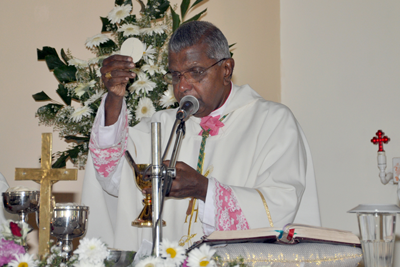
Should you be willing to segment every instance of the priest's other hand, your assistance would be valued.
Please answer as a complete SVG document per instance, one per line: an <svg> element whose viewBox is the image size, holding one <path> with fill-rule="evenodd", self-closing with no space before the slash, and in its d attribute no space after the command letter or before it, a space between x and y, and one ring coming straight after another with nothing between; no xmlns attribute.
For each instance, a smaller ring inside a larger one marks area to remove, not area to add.
<svg viewBox="0 0 400 267"><path fill-rule="evenodd" d="M118 119L121 109L128 81L136 77L136 74L129 70L134 68L135 66L131 57L124 56L120 55L114 55L105 59L100 70L102 76L102 80L108 90L108 95L105 104L105 125L108 126L114 124Z"/></svg>
<svg viewBox="0 0 400 267"><path fill-rule="evenodd" d="M200 174L190 166L183 162L178 161L176 164L176 178L173 180L171 190L168 197L182 198L191 197L205 201L207 192L208 184L208 178L207 178ZM162 162L167 166L169 166L169 161ZM148 191L147 193L151 193L151 187Z"/></svg>

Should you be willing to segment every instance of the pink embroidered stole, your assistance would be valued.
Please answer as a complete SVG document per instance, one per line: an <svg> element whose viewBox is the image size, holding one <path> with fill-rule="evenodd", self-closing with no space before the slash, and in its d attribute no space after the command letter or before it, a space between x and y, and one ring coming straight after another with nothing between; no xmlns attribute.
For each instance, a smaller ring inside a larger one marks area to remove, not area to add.
<svg viewBox="0 0 400 267"><path fill-rule="evenodd" d="M108 177L114 174L121 158L124 154L127 148L127 142L129 134L128 123L128 117L126 111L124 120L125 120L123 132L122 141L115 145L109 148L101 149L97 142L98 138L96 135L95 131L92 131L89 146L93 160L93 163L96 170L102 177ZM96 126L99 127L99 125Z"/></svg>

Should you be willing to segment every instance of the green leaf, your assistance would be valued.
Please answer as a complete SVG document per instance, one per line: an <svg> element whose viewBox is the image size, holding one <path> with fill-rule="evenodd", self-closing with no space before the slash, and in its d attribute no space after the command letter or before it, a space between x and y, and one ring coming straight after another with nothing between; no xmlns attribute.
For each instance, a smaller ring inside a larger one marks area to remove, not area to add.
<svg viewBox="0 0 400 267"><path fill-rule="evenodd" d="M206 9L202 11L188 20L187 20L184 22L197 21L201 16L202 15L208 10Z"/></svg>
<svg viewBox="0 0 400 267"><path fill-rule="evenodd" d="M116 0L115 3L117 5L128 5L128 4L132 6L132 1L130 0Z"/></svg>
<svg viewBox="0 0 400 267"><path fill-rule="evenodd" d="M104 48L111 48L116 47L116 46L115 42L110 39L108 41L99 45L99 47Z"/></svg>
<svg viewBox="0 0 400 267"><path fill-rule="evenodd" d="M64 63L68 65L68 62L70 59L65 52L64 49L61 49L61 56L64 61Z"/></svg>
<svg viewBox="0 0 400 267"><path fill-rule="evenodd" d="M109 19L106 17L100 17L100 18L102 22L102 27L101 32L107 32L111 31L112 28L112 24L111 24Z"/></svg>
<svg viewBox="0 0 400 267"><path fill-rule="evenodd" d="M66 167L66 162L69 156L70 155L66 154L62 153L62 155L58 157L58 158L55 163L52 164L52 168L62 168Z"/></svg>
<svg viewBox="0 0 400 267"><path fill-rule="evenodd" d="M49 55L52 55L57 56L57 53L55 49L54 48L45 46L41 49L43 50L37 49L37 54L38 60L45 60L45 57Z"/></svg>
<svg viewBox="0 0 400 267"><path fill-rule="evenodd" d="M159 5L158 9L160 10L159 13L161 15L156 16L156 19L160 18L162 13L163 15L166 12L170 5L170 2L169 1L165 1Z"/></svg>
<svg viewBox="0 0 400 267"><path fill-rule="evenodd" d="M33 95L31 96L33 97L35 101L51 101L52 99L43 91L40 92Z"/></svg>
<svg viewBox="0 0 400 267"><path fill-rule="evenodd" d="M181 12L181 16L182 20L183 20L187 12L190 2L190 0L182 0L182 2L180 6Z"/></svg>
<svg viewBox="0 0 400 267"><path fill-rule="evenodd" d="M229 46L230 49L232 47L237 44L235 43L230 45ZM230 50L230 56L233 57L233 54Z"/></svg>
<svg viewBox="0 0 400 267"><path fill-rule="evenodd" d="M64 106L60 104L58 104L51 103L46 105L45 105L38 108L38 113L41 113L48 112L54 115Z"/></svg>
<svg viewBox="0 0 400 267"><path fill-rule="evenodd" d="M52 71L56 68L61 67L66 65L60 60L60 59L58 55L48 55L45 57L46 63L50 71Z"/></svg>
<svg viewBox="0 0 400 267"><path fill-rule="evenodd" d="M56 91L58 94L62 99L66 105L70 106L71 104L71 98L68 94L68 89L67 89L61 84L59 84L58 89Z"/></svg>
<svg viewBox="0 0 400 267"><path fill-rule="evenodd" d="M65 136L64 138L66 142L68 142L72 141L77 143L78 144L84 143L85 142L89 142L90 138L91 137L86 137L70 136Z"/></svg>
<svg viewBox="0 0 400 267"><path fill-rule="evenodd" d="M71 149L69 149L61 153L56 161L52 166L54 168L62 168L66 166L66 162L68 159L69 158L74 159L78 157L79 151L79 146L76 146Z"/></svg>
<svg viewBox="0 0 400 267"><path fill-rule="evenodd" d="M198 4L204 1L202 0L197 0L190 8L190 9L197 5Z"/></svg>
<svg viewBox="0 0 400 267"><path fill-rule="evenodd" d="M180 23L180 21L179 14L178 16L174 10L173 9L171 5L170 8L173 20L173 32L175 32L175 30L179 27Z"/></svg>
<svg viewBox="0 0 400 267"><path fill-rule="evenodd" d="M76 79L75 74L77 70L75 66L68 66L64 65L60 67L58 67L55 69L54 70L54 74L59 82L62 83L67 83L71 82L76 81Z"/></svg>
<svg viewBox="0 0 400 267"><path fill-rule="evenodd" d="M144 12L146 16L151 18L154 19L158 19L163 17L170 4L168 0L148 0L146 5L145 7L142 1L138 1L141 3L142 9L144 8Z"/></svg>

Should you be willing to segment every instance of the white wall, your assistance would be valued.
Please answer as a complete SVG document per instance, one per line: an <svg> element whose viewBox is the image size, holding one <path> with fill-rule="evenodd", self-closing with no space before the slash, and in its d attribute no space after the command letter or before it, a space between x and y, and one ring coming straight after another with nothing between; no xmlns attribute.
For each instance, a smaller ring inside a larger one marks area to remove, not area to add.
<svg viewBox="0 0 400 267"><path fill-rule="evenodd" d="M57 51L69 48L74 56L86 60L95 56L84 47L86 39L100 32L102 26L100 16L105 17L114 6L114 0L70 0L66 1L28 0L19 1L0 1L0 170L11 186L21 185L33 188L39 188L38 184L31 181L14 181L15 167L38 168L41 148L41 133L54 131L51 127L38 126L38 120L34 116L37 109L46 103L38 103L33 100L32 95L43 90L54 99L60 101L55 91L58 85L56 79L48 69L45 62L37 60L36 49L45 46L55 47ZM237 43L233 51L236 63L234 79L237 84L250 83L264 98L280 101L279 5L279 0L252 0L253 5L241 0L219 0L217 1L207 1L194 11L188 18L207 7L207 12L203 19L212 22L222 30L230 43ZM70 201L80 202L80 195L84 171L79 171L78 182L65 181L56 183L53 187L53 192L67 194ZM53 133L53 152L65 150L66 143L58 138L58 132ZM37 232L30 234L31 245L34 245ZM138 1L133 0L135 13L140 9ZM180 3L182 0L171 0L172 4ZM29 221L34 224L33 215Z"/></svg>
<svg viewBox="0 0 400 267"><path fill-rule="evenodd" d="M361 203L383 203L398 204L395 186L383 185L379 180L376 159L377 146L369 142L378 129L382 129L392 140L385 147L391 169L391 157L400 156L400 141L399 106L400 92L400 2L385 0L324 0L281 0L281 66L282 102L290 107L300 122L308 138L315 163L323 226L328 227L350 230L358 234L357 216L345 212ZM395 267L400 263L400 257L399 252L397 257ZM400 244L396 243L398 253L400 250ZM399 226L396 232L400 233Z"/></svg>

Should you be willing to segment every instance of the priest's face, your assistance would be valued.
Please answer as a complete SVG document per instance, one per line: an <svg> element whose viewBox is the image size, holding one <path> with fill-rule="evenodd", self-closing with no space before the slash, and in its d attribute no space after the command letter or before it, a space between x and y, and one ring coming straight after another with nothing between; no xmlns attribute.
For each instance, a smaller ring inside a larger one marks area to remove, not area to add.
<svg viewBox="0 0 400 267"><path fill-rule="evenodd" d="M185 95L191 95L197 98L199 102L199 111L193 116L202 117L206 116L223 105L226 99L229 95L231 85L230 80L234 65L234 61L231 58L223 60L218 64L211 66L222 59L209 59L206 53L208 46L205 44L199 44L187 48L177 53L169 52L169 71L173 73L184 73L184 75L180 75L179 81L174 85L174 94L179 103ZM200 75L190 75L190 73L200 73L204 72ZM191 80L191 77L196 79Z"/></svg>

